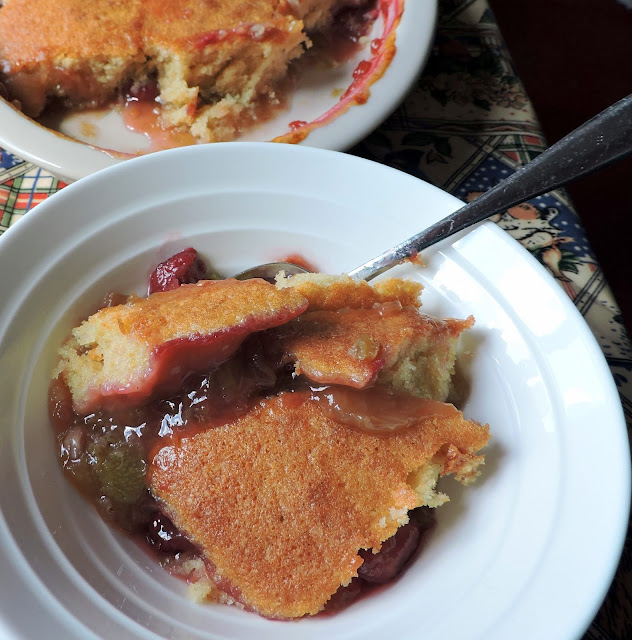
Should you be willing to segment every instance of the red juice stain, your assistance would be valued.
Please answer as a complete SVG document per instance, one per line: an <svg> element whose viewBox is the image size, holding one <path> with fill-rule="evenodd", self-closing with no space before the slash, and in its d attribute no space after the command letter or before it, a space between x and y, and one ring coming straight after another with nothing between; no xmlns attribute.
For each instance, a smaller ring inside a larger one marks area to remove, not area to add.
<svg viewBox="0 0 632 640"><path fill-rule="evenodd" d="M291 131L295 131L309 124L305 121L300 120L296 120L291 122L290 122L288 126Z"/></svg>
<svg viewBox="0 0 632 640"><path fill-rule="evenodd" d="M372 65L371 61L364 60L361 61L353 72L352 76L355 82L359 81L364 78L371 69Z"/></svg>

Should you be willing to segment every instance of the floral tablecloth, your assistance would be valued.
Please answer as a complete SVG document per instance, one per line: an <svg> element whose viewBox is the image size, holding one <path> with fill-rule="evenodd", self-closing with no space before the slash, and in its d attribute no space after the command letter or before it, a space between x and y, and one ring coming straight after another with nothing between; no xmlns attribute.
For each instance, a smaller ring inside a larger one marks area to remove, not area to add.
<svg viewBox="0 0 632 640"><path fill-rule="evenodd" d="M547 146L528 98L518 78L486 0L440 0L439 24L430 60L417 84L400 108L351 152L390 165L434 184L464 200L470 200L498 182L538 155ZM497 223L526 247L546 267L582 313L602 348L619 390L628 425L632 424L632 348L615 302L593 253L578 216L564 191L555 191L493 217ZM60 180L0 149L0 234L39 203L66 185ZM632 536L628 535L626 546L615 580L601 609L584 637L591 640L621 640L632 637ZM590 505L586 505L586 517L590 518Z"/></svg>

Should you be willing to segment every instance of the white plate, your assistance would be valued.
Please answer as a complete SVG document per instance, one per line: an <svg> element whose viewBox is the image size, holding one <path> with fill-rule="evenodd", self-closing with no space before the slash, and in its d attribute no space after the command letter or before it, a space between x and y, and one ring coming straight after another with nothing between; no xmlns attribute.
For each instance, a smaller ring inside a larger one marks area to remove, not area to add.
<svg viewBox="0 0 632 640"><path fill-rule="evenodd" d="M341 92L353 83L353 72L361 61L373 58L368 44L345 63L335 68L312 69L309 74L304 74L292 98L290 107L265 124L244 134L242 141L268 141L288 134L292 122L303 121L315 127L300 144L334 150L343 150L351 147L378 126L400 103L421 71L431 48L437 13L437 0L389 0L381 6L386 8L374 25L368 41L379 39L392 30L391 20L397 7L404 1L404 9L395 31L396 53L384 74L370 88L370 95L365 104L351 106L347 112L336 115L341 106ZM118 113L114 111L71 116L55 124L57 132L37 124L0 99L0 145L20 157L30 161L69 181L75 180L126 159L107 152L103 149L133 154L146 152L149 147L146 137L126 130Z"/></svg>
<svg viewBox="0 0 632 640"><path fill-rule="evenodd" d="M630 500L629 448L620 404L607 365L584 321L551 277L520 245L490 223L426 253L426 268L409 264L396 270L425 284L424 309L434 314L477 317L459 364L471 388L463 408L467 416L490 423L493 436L482 478L468 489L447 480L443 487L453 500L438 511L439 529L412 567L395 584L335 615L289 623L268 621L233 607L196 605L186 600L183 584L167 575L130 541L110 530L64 480L57 466L52 431L47 422L46 390L56 348L70 328L108 290L144 292L150 267L170 254L191 244L226 274L297 251L325 271L341 273L454 210L460 202L434 187L393 169L339 153L287 145L230 143L178 149L133 160L77 182L43 203L0 237L0 407L0 513L0 636L70 638L150 638L156 634L174 638L386 638L421 634L425 640L451 639L518 640L577 638L589 623L606 592L622 547Z"/></svg>

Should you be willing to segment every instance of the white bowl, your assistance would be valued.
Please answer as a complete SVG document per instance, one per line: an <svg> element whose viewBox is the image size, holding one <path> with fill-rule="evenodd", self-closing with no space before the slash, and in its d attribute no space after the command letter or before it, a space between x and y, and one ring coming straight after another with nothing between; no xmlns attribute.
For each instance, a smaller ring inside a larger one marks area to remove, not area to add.
<svg viewBox="0 0 632 640"><path fill-rule="evenodd" d="M547 272L516 242L490 222L424 253L427 266L404 265L392 272L424 283L424 310L437 315L477 317L460 364L471 388L463 408L467 416L490 424L492 436L483 477L466 490L449 481L443 486L453 500L438 511L439 526L430 542L408 571L389 587L335 615L289 623L270 621L231 606L196 605L186 599L184 585L168 575L129 540L108 528L60 475L47 414L46 392L55 350L69 330L109 290L144 293L150 267L175 251L191 245L226 274L297 251L326 272L346 271L459 207L458 200L404 173L344 154L304 147L250 143L230 143L178 149L129 161L79 181L39 205L0 238L0 363L0 574L4 588L0 600L0 637L105 638L383 638L418 633L428 640L462 637L490 640L577 639L593 617L611 581L623 543L630 500L630 468L626 430L616 390L602 354L581 317Z"/></svg>
<svg viewBox="0 0 632 640"><path fill-rule="evenodd" d="M375 129L400 103L421 71L431 48L437 14L437 0L388 0L381 5L384 10L374 26L368 40L382 39L394 29L396 52L385 72L370 88L370 96L364 104L353 104L345 113L341 97L343 90L353 84L353 73L360 61L373 58L367 45L339 67L317 68L303 75L287 109L268 122L244 134L240 141L269 141L279 138L286 141L290 123L301 121L308 123L306 130L312 129L300 144L334 150L343 150L351 147ZM148 140L141 134L132 133L125 128L119 115L114 109L71 115L54 124L55 129L50 129L30 119L0 98L0 146L68 181L73 181L126 159L128 154L137 155L148 150ZM402 3L403 10L399 24L393 19Z"/></svg>

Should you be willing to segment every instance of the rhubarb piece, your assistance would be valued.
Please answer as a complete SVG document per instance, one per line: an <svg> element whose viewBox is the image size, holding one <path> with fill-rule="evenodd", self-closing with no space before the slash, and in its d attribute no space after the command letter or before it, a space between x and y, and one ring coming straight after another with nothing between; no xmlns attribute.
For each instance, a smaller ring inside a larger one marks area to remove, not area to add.
<svg viewBox="0 0 632 640"><path fill-rule="evenodd" d="M100 310L74 330L70 339L60 350L61 360L55 373L62 375L71 391L74 409L80 414L106 406L111 408L141 404L157 393L167 394L176 391L188 373L212 369L228 359L249 334L283 324L300 314L308 303L298 292L291 289L279 290L262 280L244 280L204 281L165 292L156 293L145 299L134 298L126 304Z"/></svg>
<svg viewBox="0 0 632 640"><path fill-rule="evenodd" d="M145 481L146 466L138 447L129 447L119 443L105 447L101 447L99 455L95 455L96 451L91 452L95 460L94 465L95 473L99 483L101 495L115 502L126 504L132 504L137 502L146 490Z"/></svg>
<svg viewBox="0 0 632 640"><path fill-rule="evenodd" d="M477 452L489 441L488 427L465 419L458 411L446 416L423 416L408 428L388 434L371 434L330 419L320 402L311 400L308 391L282 394L259 402L244 416L225 426L204 430L191 437L172 437L171 443L158 449L152 459L149 474L150 488L173 523L200 549L213 580L221 589L250 609L270 618L294 618L319 612L340 586L348 584L363 563L360 549L376 550L409 520L408 511L424 504L435 506L448 499L433 490L439 474L452 473L464 484L474 480L484 457Z"/></svg>

